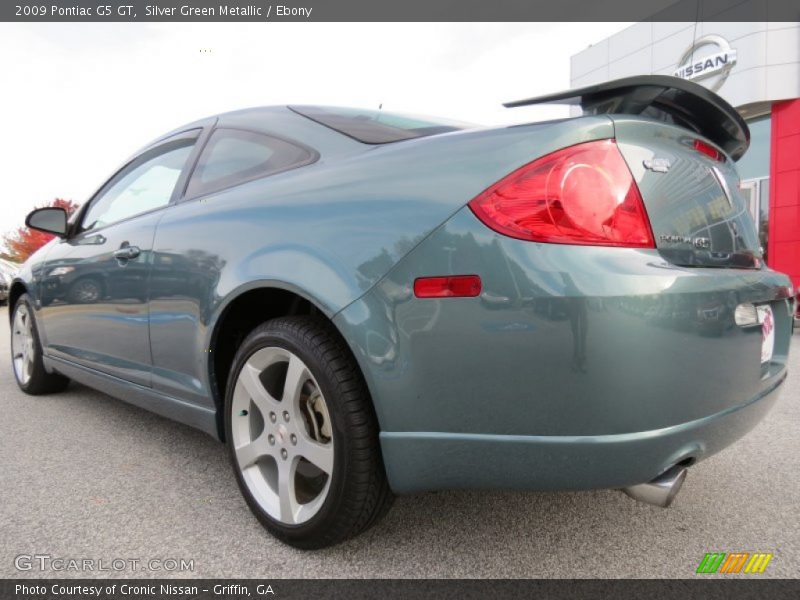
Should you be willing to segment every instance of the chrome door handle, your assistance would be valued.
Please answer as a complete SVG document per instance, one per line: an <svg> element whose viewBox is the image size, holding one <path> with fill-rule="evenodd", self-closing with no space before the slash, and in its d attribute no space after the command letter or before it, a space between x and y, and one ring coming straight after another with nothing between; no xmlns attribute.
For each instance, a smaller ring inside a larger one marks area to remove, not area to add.
<svg viewBox="0 0 800 600"><path fill-rule="evenodd" d="M135 246L126 246L119 249L113 252L114 257L120 260L128 260L133 259L139 256L140 252L139 248Z"/></svg>

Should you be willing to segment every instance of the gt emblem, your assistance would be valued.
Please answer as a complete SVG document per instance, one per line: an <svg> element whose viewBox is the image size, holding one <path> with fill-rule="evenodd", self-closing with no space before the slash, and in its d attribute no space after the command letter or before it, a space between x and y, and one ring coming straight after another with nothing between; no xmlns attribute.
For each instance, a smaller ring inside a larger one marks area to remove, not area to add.
<svg viewBox="0 0 800 600"><path fill-rule="evenodd" d="M654 158L643 160L643 165L645 168L655 172L664 173L668 172L670 168L671 164L669 159L665 158Z"/></svg>
<svg viewBox="0 0 800 600"><path fill-rule="evenodd" d="M704 237L700 237L692 238L687 236L663 234L659 236L660 242L671 244L690 244L699 249L709 249L711 246L711 239Z"/></svg>

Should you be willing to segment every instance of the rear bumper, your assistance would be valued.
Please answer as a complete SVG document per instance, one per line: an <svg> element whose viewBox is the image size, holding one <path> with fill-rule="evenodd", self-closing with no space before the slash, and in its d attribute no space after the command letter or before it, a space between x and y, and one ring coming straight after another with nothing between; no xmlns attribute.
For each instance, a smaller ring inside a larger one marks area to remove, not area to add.
<svg viewBox="0 0 800 600"><path fill-rule="evenodd" d="M386 432L381 434L381 445L390 485L399 494L444 489L475 488L538 490L572 490L626 487L650 481L678 462L693 464L723 449L745 435L765 416L775 402L785 379L785 372L769 389L745 404L698 420L659 430L604 436L509 436L499 435L411 432Z"/></svg>

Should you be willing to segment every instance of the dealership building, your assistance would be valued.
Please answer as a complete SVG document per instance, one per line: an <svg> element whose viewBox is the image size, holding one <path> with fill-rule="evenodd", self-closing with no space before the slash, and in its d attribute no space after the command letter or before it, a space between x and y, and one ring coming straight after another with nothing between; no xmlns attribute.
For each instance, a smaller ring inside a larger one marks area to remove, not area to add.
<svg viewBox="0 0 800 600"><path fill-rule="evenodd" d="M694 81L715 91L735 107L748 122L751 133L751 148L737 164L741 179L741 189L758 229L770 266L791 276L795 286L800 286L800 22L705 22L689 23L641 22L571 57L571 87L579 87L628 76L648 74L673 75Z"/></svg>

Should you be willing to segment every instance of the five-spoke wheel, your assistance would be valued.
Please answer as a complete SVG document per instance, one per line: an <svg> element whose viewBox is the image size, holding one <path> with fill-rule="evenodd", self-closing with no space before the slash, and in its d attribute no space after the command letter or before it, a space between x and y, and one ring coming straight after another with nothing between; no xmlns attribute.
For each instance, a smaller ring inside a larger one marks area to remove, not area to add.
<svg viewBox="0 0 800 600"><path fill-rule="evenodd" d="M32 325L32 318L27 303L18 303L13 317L11 344L13 366L16 378L21 385L25 385L29 382L32 375L35 352Z"/></svg>
<svg viewBox="0 0 800 600"><path fill-rule="evenodd" d="M240 371L233 393L232 416L232 430L235 455L247 485L263 509L272 517L286 524L303 523L316 514L326 498L334 465L334 443L329 412L323 394L306 364L288 349L269 347L259 350L250 356Z"/></svg>
<svg viewBox="0 0 800 600"><path fill-rule="evenodd" d="M327 320L313 316L291 316L271 320L255 328L239 346L231 368L226 391L226 435L238 483L249 506L265 527L281 540L300 548L319 548L337 543L368 528L389 508L392 499L381 458L376 417L362 376L348 347Z"/></svg>
<svg viewBox="0 0 800 600"><path fill-rule="evenodd" d="M43 353L39 338L34 309L28 294L23 294L17 300L12 308L11 352L14 375L19 386L24 392L34 395L56 392L63 390L68 384L69 380L58 373L47 371L44 365Z"/></svg>

